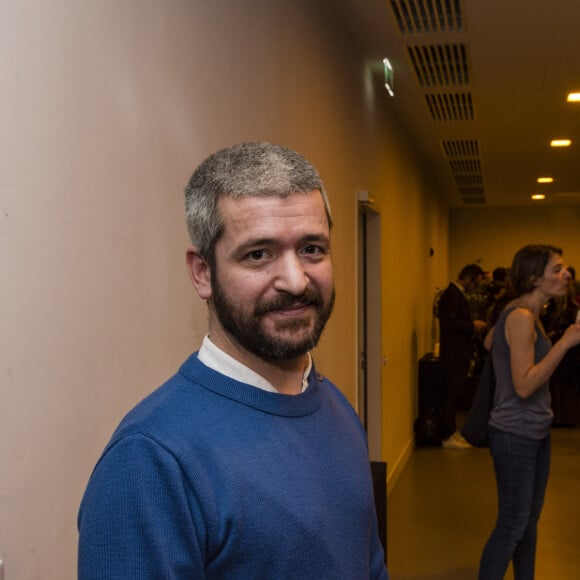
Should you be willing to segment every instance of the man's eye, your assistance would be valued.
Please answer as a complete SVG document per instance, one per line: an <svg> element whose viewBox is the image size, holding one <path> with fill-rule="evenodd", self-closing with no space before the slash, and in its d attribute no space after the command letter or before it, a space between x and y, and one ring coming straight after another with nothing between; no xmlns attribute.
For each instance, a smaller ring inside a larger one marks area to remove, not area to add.
<svg viewBox="0 0 580 580"><path fill-rule="evenodd" d="M254 261L258 261L264 259L265 255L265 251L263 250L254 250L248 254L248 259Z"/></svg>
<svg viewBox="0 0 580 580"><path fill-rule="evenodd" d="M303 253L311 255L315 255L324 253L324 251L320 246L314 245L309 245L305 247L304 247L302 251Z"/></svg>

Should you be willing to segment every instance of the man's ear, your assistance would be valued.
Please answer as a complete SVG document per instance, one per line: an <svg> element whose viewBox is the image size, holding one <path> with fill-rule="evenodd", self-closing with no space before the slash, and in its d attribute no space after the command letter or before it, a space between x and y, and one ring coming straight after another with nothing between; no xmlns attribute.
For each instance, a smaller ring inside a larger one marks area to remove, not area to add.
<svg viewBox="0 0 580 580"><path fill-rule="evenodd" d="M191 282L200 297L204 300L208 300L212 297L211 278L211 272L210 267L206 260L200 256L196 247L190 246L186 251L186 265Z"/></svg>

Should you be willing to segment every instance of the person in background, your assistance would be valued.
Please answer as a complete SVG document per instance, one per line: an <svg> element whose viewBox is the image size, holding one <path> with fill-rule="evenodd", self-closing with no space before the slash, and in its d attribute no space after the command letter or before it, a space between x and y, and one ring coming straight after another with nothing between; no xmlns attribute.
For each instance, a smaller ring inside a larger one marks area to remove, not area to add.
<svg viewBox="0 0 580 580"><path fill-rule="evenodd" d="M570 265L566 268L569 272L571 277L571 281L574 288L575 298L577 304L580 308L580 280L576 280L576 269Z"/></svg>
<svg viewBox="0 0 580 580"><path fill-rule="evenodd" d="M580 422L580 345L568 350L564 357L551 375L549 386L551 397L551 407L554 415L552 426L557 427L572 427ZM577 321L579 311L572 279L570 278L566 295L553 298L547 304L541 317L542 324L548 337L553 344L558 341L569 326Z"/></svg>
<svg viewBox="0 0 580 580"><path fill-rule="evenodd" d="M492 273L492 280L488 287L488 292L485 316L488 329L492 327L501 311L510 298L510 294L508 274L509 272L508 268L502 267L496 267Z"/></svg>
<svg viewBox="0 0 580 580"><path fill-rule="evenodd" d="M472 289L466 292L466 298L468 302L470 310L470 315L472 320L484 320L486 310L489 304L489 294L493 281L491 272L482 270L482 277L480 283L478 284Z"/></svg>
<svg viewBox="0 0 580 580"><path fill-rule="evenodd" d="M187 269L195 291L208 304L209 332L200 347L165 384L138 404L121 422L92 473L79 512L78 580L181 579L389 579L378 532L365 432L354 411L340 391L316 370L311 356L333 308L334 294L330 241L331 217L328 198L316 169L299 154L284 147L263 143L243 143L214 153L195 170L185 192L186 219L192 244L186 252Z"/></svg>
<svg viewBox="0 0 580 580"><path fill-rule="evenodd" d="M510 272L511 283L516 296L505 308L491 332L491 353L496 380L494 403L489 422L489 440L497 484L498 502L498 517L493 531L483 550L479 571L479 580L502 580L509 565L513 561L514 580L530 580L534 578L537 531L537 524L542 508L549 474L550 454L550 428L552 420L548 382L551 375L570 348L580 343L580 324L570 325L553 347L543 329L540 318L544 304L553 297L565 296L571 274L564 268L561 250L550 245L530 245L522 248L515 255Z"/></svg>
<svg viewBox="0 0 580 580"><path fill-rule="evenodd" d="M505 267L496 267L492 272L492 279L494 282L507 283L509 278L509 269Z"/></svg>
<svg viewBox="0 0 580 580"><path fill-rule="evenodd" d="M486 329L486 323L482 320L472 320L465 292L475 290L483 280L483 270L478 264L471 264L462 268L456 281L450 283L439 299L438 309L440 325L440 358L445 368L446 390L442 413L442 443L443 447L454 449L468 449L472 447L457 430L457 410L468 378L469 366L474 353L474 337L481 334Z"/></svg>

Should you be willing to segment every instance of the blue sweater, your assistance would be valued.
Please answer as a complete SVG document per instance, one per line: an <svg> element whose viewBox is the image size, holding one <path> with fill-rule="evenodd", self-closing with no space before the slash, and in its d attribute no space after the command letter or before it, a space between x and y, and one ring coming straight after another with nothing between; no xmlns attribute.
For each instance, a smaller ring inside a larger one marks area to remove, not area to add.
<svg viewBox="0 0 580 580"><path fill-rule="evenodd" d="M365 434L353 409L334 385L311 371L308 390L297 396L270 393L228 378L204 366L194 353L175 376L135 407L118 427L91 476L79 513L79 580L194 579L346 579L388 579L383 552L378 536Z"/></svg>

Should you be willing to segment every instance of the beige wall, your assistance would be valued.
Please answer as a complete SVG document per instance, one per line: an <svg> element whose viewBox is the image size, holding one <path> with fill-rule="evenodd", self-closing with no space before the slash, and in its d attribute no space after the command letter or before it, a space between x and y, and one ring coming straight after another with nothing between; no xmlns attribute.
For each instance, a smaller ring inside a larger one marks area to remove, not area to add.
<svg viewBox="0 0 580 580"><path fill-rule="evenodd" d="M468 263L479 261L484 269L491 270L499 266L509 266L516 251L526 244L537 243L554 245L563 249L565 263L574 265L580 275L580 206L546 206L538 205L530 208L456 208L451 211L449 237L449 261L450 265L449 278L455 278L462 267Z"/></svg>
<svg viewBox="0 0 580 580"><path fill-rule="evenodd" d="M416 401L416 359L431 348L430 302L434 287L447 280L447 219L403 136L396 129L389 100L371 68L361 61L329 4L307 0L183 1L104 0L88 3L71 0L0 2L0 69L4 86L0 94L0 255L2 287L0 306L0 553L9 580L75 578L76 511L90 471L118 421L128 409L171 374L205 334L206 310L189 287L184 268L185 231L182 215L182 189L195 165L216 148L241 140L271 140L299 149L318 166L332 197L336 227L332 240L338 297L336 311L316 355L318 365L356 404L356 189L374 191L383 222L383 347L388 361L384 370L384 459L388 461L391 481L410 448Z"/></svg>

